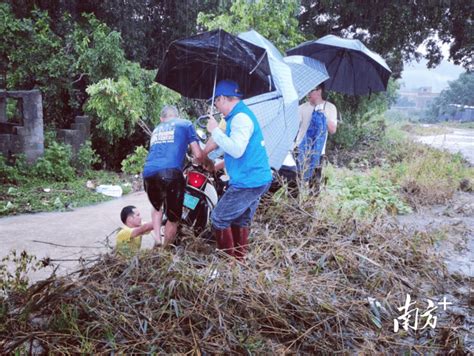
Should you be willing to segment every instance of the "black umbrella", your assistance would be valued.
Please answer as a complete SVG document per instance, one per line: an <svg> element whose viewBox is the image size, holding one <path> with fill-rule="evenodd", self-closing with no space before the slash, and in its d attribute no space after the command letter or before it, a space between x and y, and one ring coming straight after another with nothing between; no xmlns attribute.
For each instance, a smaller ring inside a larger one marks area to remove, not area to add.
<svg viewBox="0 0 474 356"><path fill-rule="evenodd" d="M189 98L208 99L213 95L216 82L224 79L228 79L236 81L245 97L250 97L274 90L266 50L219 29L196 35L185 39L177 40L171 43L160 66L155 80Z"/></svg>
<svg viewBox="0 0 474 356"><path fill-rule="evenodd" d="M302 55L314 58L324 63L331 78L325 84L326 89L342 93L353 95L363 95L386 90L391 71L381 56L374 52L369 50L363 43L358 40L341 38L333 35L328 35L314 41L309 41L287 51L288 55Z"/></svg>

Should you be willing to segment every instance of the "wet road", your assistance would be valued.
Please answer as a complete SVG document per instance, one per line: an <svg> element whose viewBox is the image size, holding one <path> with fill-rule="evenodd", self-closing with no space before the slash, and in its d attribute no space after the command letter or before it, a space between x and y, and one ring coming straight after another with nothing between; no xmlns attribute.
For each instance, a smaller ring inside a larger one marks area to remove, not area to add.
<svg viewBox="0 0 474 356"><path fill-rule="evenodd" d="M20 252L24 250L40 259L47 258L53 259L55 264L59 265L57 274L65 274L78 268L78 258L93 258L99 254L111 251L105 244L108 235L110 245L115 246L115 230L122 225L119 215L122 208L127 205L134 205L140 210L143 221L151 221L151 206L144 191L134 193L103 203L81 208L77 208L68 212L54 212L20 215L0 218L0 259L8 254L12 249ZM53 268L49 267L29 274L33 281L43 279L49 276ZM144 235L142 242L142 248L149 248L153 246L153 239L151 235Z"/></svg>

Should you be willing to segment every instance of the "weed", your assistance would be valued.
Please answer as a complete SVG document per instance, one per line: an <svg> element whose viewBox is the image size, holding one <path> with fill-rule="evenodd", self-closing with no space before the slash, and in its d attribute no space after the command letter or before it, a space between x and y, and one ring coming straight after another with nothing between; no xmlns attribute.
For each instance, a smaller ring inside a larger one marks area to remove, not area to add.
<svg viewBox="0 0 474 356"><path fill-rule="evenodd" d="M78 172L83 173L87 172L92 169L94 165L100 162L100 158L92 147L91 142L87 140L81 147L77 155L76 161L76 168Z"/></svg>
<svg viewBox="0 0 474 356"><path fill-rule="evenodd" d="M139 174L142 172L148 152L143 146L137 146L133 154L128 155L121 163L122 171L127 174L133 174L131 175Z"/></svg>
<svg viewBox="0 0 474 356"><path fill-rule="evenodd" d="M72 151L70 146L62 144L53 141L50 146L46 148L43 156L38 159L33 168L33 171L36 176L40 178L57 181L69 181L73 179L75 175L74 169L71 165Z"/></svg>
<svg viewBox="0 0 474 356"><path fill-rule="evenodd" d="M461 155L457 154L454 155L447 152L441 151L424 146L412 144L413 151L405 157L402 162L395 164L390 172L390 177L392 181L401 186L404 196L414 205L427 205L445 202L452 197L455 191L459 189L461 182L466 179L469 180L474 180L474 169L466 165Z"/></svg>
<svg viewBox="0 0 474 356"><path fill-rule="evenodd" d="M49 326L52 330L59 332L78 332L78 327L77 323L78 321L78 311L76 305L64 304L59 305L59 312L51 320Z"/></svg>
<svg viewBox="0 0 474 356"><path fill-rule="evenodd" d="M338 220L349 219L353 217L368 219L372 219L382 214L403 214L411 212L410 207L401 200L397 193L398 187L391 182L386 176L386 173L380 169L374 169L368 173L360 172L356 172L343 169L336 169L329 165L325 170L325 175L328 179L326 189L322 194L322 199L327 201L321 205L325 207L324 214L331 216L331 219Z"/></svg>
<svg viewBox="0 0 474 356"><path fill-rule="evenodd" d="M42 267L42 265L35 256L28 254L25 250L18 254L16 250L12 250L8 255L2 258L0 265L0 290L8 293L9 291L24 292L27 290L29 283L28 275ZM13 266L13 272L12 269L12 264Z"/></svg>

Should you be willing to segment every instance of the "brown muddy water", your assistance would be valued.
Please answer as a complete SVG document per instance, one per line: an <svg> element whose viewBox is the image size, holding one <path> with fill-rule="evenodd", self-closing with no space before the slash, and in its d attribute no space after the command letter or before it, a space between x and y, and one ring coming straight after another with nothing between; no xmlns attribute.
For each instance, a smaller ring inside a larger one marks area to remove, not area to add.
<svg viewBox="0 0 474 356"><path fill-rule="evenodd" d="M464 319L464 328L468 331L466 340L464 341L468 351L474 354L474 228L474 193L458 192L448 205L433 206L409 215L397 217L397 221L408 228L413 230L426 232L438 238L435 244L440 257L444 260L448 273L459 282L459 289L448 292L447 296L453 303L450 309L450 313ZM474 129L467 129L449 128L447 133L441 135L421 136L414 137L415 140L438 149L446 150L452 153L460 153L474 167Z"/></svg>
<svg viewBox="0 0 474 356"><path fill-rule="evenodd" d="M474 352L474 231L474 193L458 192L448 205L443 205L428 207L411 214L395 217L396 222L412 232L414 236L417 232L425 233L432 237L435 247L440 259L444 260L449 278L455 280L457 287L453 290L446 290L442 296L425 296L440 300L445 297L452 304L446 309L445 314L440 316L440 319L451 320L461 320L462 328L466 331L464 343L467 351Z"/></svg>

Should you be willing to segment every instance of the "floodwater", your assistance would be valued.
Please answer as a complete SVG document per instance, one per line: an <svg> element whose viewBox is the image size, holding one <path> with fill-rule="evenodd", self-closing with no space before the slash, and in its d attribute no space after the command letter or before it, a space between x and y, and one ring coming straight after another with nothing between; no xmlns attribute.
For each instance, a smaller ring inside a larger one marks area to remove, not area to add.
<svg viewBox="0 0 474 356"><path fill-rule="evenodd" d="M474 277L474 193L460 193L454 197L453 202L456 207L448 211L449 207L440 208L434 207L420 216L416 217L419 221L439 224L443 222L447 225L455 224L464 228L463 234L463 241L459 241L455 247L453 241L448 241L440 245L439 249L445 256L445 261L449 272L457 272L469 277ZM474 129L447 128L448 132L444 134L425 136L414 136L415 140L438 149L446 150L452 153L461 153L470 164L474 166ZM423 125L426 127L436 127L436 125ZM452 233L449 240L455 240ZM455 216L453 221L451 221L453 216Z"/></svg>
<svg viewBox="0 0 474 356"><path fill-rule="evenodd" d="M474 166L474 129L466 129L450 128L448 133L439 135L423 136L415 136L416 141L426 144L439 149L445 149L452 153L460 153ZM429 127L433 125L425 125Z"/></svg>
<svg viewBox="0 0 474 356"><path fill-rule="evenodd" d="M397 217L398 223L419 231L443 231L447 234L445 239L437 243L436 250L444 261L448 272L453 276L457 275L460 282L458 290L448 292L448 298L453 302L453 307L448 314L459 317L464 320L463 328L467 333L463 341L467 350L474 350L474 338L472 332L474 325L474 317L472 313L473 302L474 258L474 192L457 192L449 204L442 206L427 207L422 211L404 216ZM448 133L439 135L413 137L417 141L426 144L438 149L443 149L453 153L460 153L474 167L474 129L466 129L450 128Z"/></svg>

